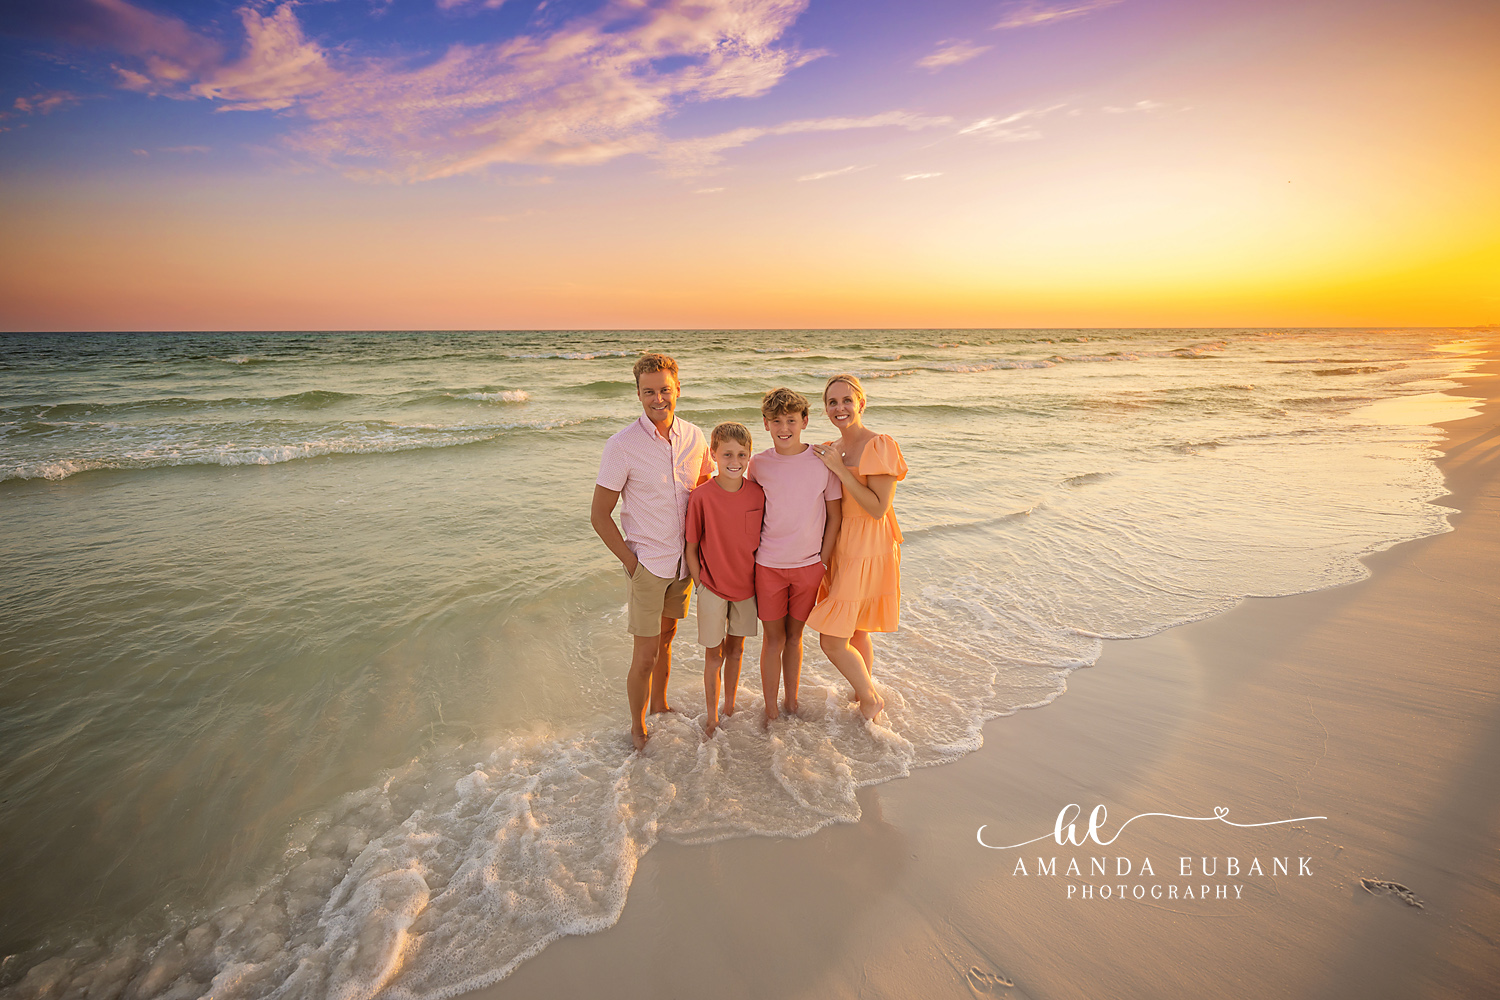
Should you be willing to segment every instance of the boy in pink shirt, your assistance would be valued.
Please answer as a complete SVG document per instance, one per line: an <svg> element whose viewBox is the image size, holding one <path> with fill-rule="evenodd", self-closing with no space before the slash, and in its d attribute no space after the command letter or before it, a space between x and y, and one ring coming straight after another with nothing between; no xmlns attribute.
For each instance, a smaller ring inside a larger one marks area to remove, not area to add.
<svg viewBox="0 0 1500 1000"><path fill-rule="evenodd" d="M752 457L748 477L765 491L765 508L760 544L755 556L757 617L766 624L760 664L767 722L778 719L779 686L785 680L787 714L797 713L802 657L802 633L830 561L840 525L842 488L837 477L799 437L808 424L808 400L786 387L767 392L762 403L763 421L772 438L773 447Z"/></svg>
<svg viewBox="0 0 1500 1000"><path fill-rule="evenodd" d="M719 472L715 478L693 490L689 498L685 524L686 557L696 591L699 642L705 649L706 736L712 737L719 724L720 673L722 668L724 718L734 714L745 637L756 635L755 552L760 542L765 496L760 486L745 480L752 446L751 434L743 424L728 421L712 428L710 452Z"/></svg>

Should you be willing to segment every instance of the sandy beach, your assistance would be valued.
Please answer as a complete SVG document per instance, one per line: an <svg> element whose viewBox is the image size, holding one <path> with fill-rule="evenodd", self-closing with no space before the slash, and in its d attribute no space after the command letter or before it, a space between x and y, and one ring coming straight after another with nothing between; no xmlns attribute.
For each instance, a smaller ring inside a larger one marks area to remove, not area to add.
<svg viewBox="0 0 1500 1000"><path fill-rule="evenodd" d="M1494 573L1500 542L1500 368L1492 344L1485 363L1454 393L1488 400L1477 415L1447 424L1443 459L1454 530L1369 556L1369 580L1311 594L1247 601L1225 614L1143 639L1109 643L1098 665L1072 674L1066 694L1050 705L988 722L983 749L955 763L860 792L864 820L798 840L742 839L699 848L661 844L643 860L620 923L604 933L559 941L481 996L496 999L561 996L1220 997L1473 997L1488 995L1500 978L1500 671L1500 593ZM1250 828L1156 817L1135 820L1111 845L1058 846L1051 836L1058 811L1080 804L1079 839L1095 804L1107 806L1104 841L1138 813L1167 813L1255 824L1316 815L1328 818ZM981 824L989 845L1045 839L1018 850L985 850L975 838ZM1056 875L1038 873L1037 857L1056 858ZM1089 876L1092 858L1103 858L1110 877ZM1258 858L1264 876L1243 873ZM1164 898L1187 886L1194 898Z"/></svg>

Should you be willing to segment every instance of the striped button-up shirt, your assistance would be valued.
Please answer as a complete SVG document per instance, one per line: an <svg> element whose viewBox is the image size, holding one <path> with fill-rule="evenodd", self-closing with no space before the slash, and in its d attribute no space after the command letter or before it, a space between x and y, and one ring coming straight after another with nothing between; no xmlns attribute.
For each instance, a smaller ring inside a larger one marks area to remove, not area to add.
<svg viewBox="0 0 1500 1000"><path fill-rule="evenodd" d="M702 478L713 472L708 443L700 427L674 417L668 439L663 439L645 414L611 437L605 445L596 484L620 493L622 502L620 520L627 544L650 573L665 579L678 579L688 576L684 555L685 539L685 517L690 493Z"/></svg>

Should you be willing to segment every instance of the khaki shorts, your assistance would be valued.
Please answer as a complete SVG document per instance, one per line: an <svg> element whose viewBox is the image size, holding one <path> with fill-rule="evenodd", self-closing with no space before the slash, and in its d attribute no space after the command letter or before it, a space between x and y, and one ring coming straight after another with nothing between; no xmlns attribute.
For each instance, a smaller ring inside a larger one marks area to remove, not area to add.
<svg viewBox="0 0 1500 1000"><path fill-rule="evenodd" d="M755 597L751 597L740 601L729 601L714 593L705 586L700 586L697 591L698 643L707 648L715 648L722 644L726 635L748 637L758 635L758 623Z"/></svg>
<svg viewBox="0 0 1500 1000"><path fill-rule="evenodd" d="M663 617L681 619L687 617L692 582L690 578L668 580L654 575L640 563L627 585L628 631L633 635L647 637L661 635L661 621Z"/></svg>

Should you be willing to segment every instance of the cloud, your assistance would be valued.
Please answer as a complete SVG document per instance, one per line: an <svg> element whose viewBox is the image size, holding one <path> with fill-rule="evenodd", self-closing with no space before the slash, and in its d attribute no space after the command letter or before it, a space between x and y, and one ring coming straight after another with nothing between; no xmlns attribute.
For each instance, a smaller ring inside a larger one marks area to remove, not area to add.
<svg viewBox="0 0 1500 1000"><path fill-rule="evenodd" d="M924 173L917 173L902 175L901 179L905 181L922 180L943 176L941 172L926 172Z"/></svg>
<svg viewBox="0 0 1500 1000"><path fill-rule="evenodd" d="M285 3L267 16L248 6L238 10L246 36L245 50L239 58L207 69L187 89L192 96L223 102L222 110L283 110L326 94L344 83L342 75L333 69L324 50L304 36L291 3Z"/></svg>
<svg viewBox="0 0 1500 1000"><path fill-rule="evenodd" d="M946 67L963 63L989 50L992 46L979 46L967 40L950 39L938 43L937 48L930 54L916 61L915 65L936 72Z"/></svg>
<svg viewBox="0 0 1500 1000"><path fill-rule="evenodd" d="M857 166L847 166L842 168L814 173L802 176L797 178L798 182L815 181L820 180L853 172L868 168Z"/></svg>
<svg viewBox="0 0 1500 1000"><path fill-rule="evenodd" d="M120 87L155 96L213 102L222 111L277 111L293 121L282 145L303 157L355 176L401 180L427 179L478 171L492 164L591 164L633 153L652 153L680 163L683 154L660 134L660 123L686 103L763 95L797 67L824 54L782 40L810 0L610 0L588 13L502 41L451 45L443 52L359 58L348 46L330 46L305 34L294 1L245 3L236 10L243 39L233 48L171 16L153 13L123 0L55 0L46 10L0 15L0 28L111 50ZM453 0L447 7L473 6L483 0Z"/></svg>
<svg viewBox="0 0 1500 1000"><path fill-rule="evenodd" d="M1059 104L1039 109L1027 109L1002 118L988 117L977 121L959 130L958 135L969 135L997 142L1029 141L1041 138L1041 133L1036 127L1036 121L1066 106Z"/></svg>
<svg viewBox="0 0 1500 1000"><path fill-rule="evenodd" d="M1150 100L1141 100L1130 106L1125 107L1113 106L1104 106L1101 110L1106 113L1119 114L1140 112L1151 113L1161 110L1167 107L1164 103Z"/></svg>
<svg viewBox="0 0 1500 1000"><path fill-rule="evenodd" d="M695 194L713 194L722 192L726 189L722 187L712 187L708 188L701 188L694 191Z"/></svg>
<svg viewBox="0 0 1500 1000"><path fill-rule="evenodd" d="M30 97L17 97L12 106L15 111L25 114L49 114L53 111L80 103L82 98L68 91L59 90L40 92Z"/></svg>
<svg viewBox="0 0 1500 1000"><path fill-rule="evenodd" d="M159 150L161 152L181 154L205 154L210 152L211 148L207 146L197 145L183 145L179 146L164 147Z"/></svg>
<svg viewBox="0 0 1500 1000"><path fill-rule="evenodd" d="M992 27L997 30L1012 29L1039 26L1082 16L1097 10L1116 5L1122 0L1073 0L1061 3L1048 3L1041 0L1021 0L1002 5L1002 19Z"/></svg>
<svg viewBox="0 0 1500 1000"><path fill-rule="evenodd" d="M915 130L948 123L952 119L946 116L923 116L903 111L892 111L859 118L839 117L799 120L768 127L744 127L716 135L694 139L679 140L665 145L653 154L666 163L671 173L689 175L709 169L719 162L723 152L739 147L766 136L883 127L898 127Z"/></svg>
<svg viewBox="0 0 1500 1000"><path fill-rule="evenodd" d="M436 0L436 6L442 10L450 10L468 6L478 6L485 9L498 9L504 4L505 0Z"/></svg>

